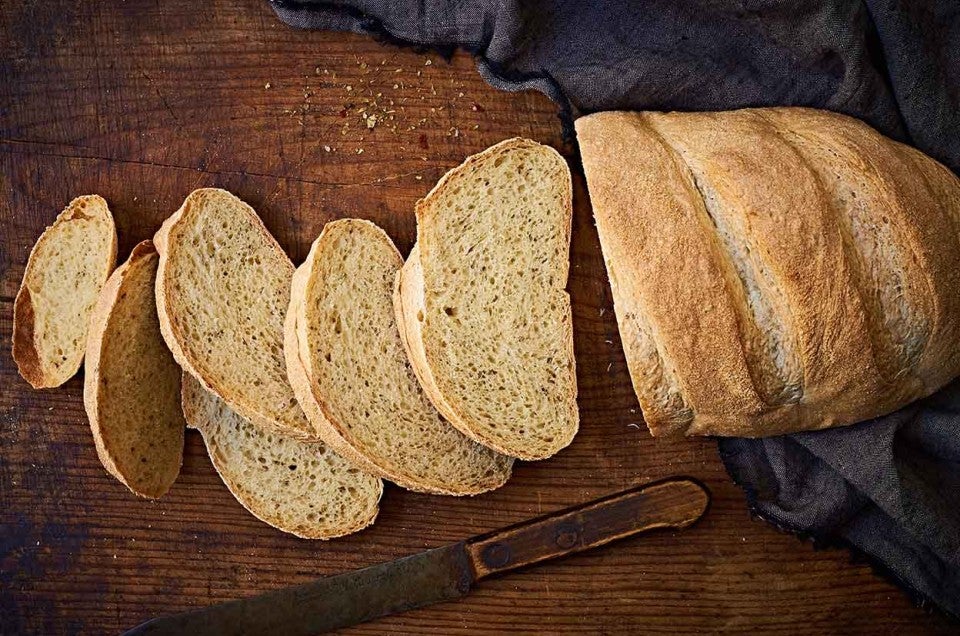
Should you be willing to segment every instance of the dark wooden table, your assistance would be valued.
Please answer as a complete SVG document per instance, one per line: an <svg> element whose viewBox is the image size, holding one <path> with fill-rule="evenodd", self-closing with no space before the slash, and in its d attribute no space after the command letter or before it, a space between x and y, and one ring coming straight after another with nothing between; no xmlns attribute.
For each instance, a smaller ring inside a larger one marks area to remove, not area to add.
<svg viewBox="0 0 960 636"><path fill-rule="evenodd" d="M520 464L506 488L474 499L431 497L388 487L377 524L360 534L329 542L310 542L282 534L254 519L232 498L210 465L198 435L189 432L182 475L169 494L157 502L138 500L99 465L82 406L80 376L58 390L34 392L17 374L9 352L12 305L30 248L42 230L73 196L90 192L106 196L117 219L122 260L136 242L149 237L192 189L203 186L227 187L252 204L298 264L325 222L347 215L371 219L385 228L405 254L415 236L413 205L445 171L469 155L509 136L524 135L573 153L562 141L554 106L540 94L495 92L479 78L468 55L443 59L349 35L297 32L278 23L264 0L197 2L174 0L111 2L22 0L0 4L0 403L0 632L114 633L155 615L240 597L420 551L659 477L683 473L701 478L715 498L708 518L689 532L644 537L484 583L466 600L400 615L354 629L358 633L590 632L595 633L757 631L791 633L946 633L951 625L912 606L904 594L841 551L820 551L749 516L742 494L726 476L711 440L655 440L645 431L626 371L599 246L581 177L577 177L570 288L573 297L582 429L573 445L548 462Z"/></svg>

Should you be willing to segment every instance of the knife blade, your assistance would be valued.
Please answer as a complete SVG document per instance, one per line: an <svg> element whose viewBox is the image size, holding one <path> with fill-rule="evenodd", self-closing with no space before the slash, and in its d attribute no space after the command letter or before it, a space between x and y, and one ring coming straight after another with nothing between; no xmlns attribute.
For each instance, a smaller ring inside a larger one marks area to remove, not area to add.
<svg viewBox="0 0 960 636"><path fill-rule="evenodd" d="M236 600L178 614L152 619L126 632L125 636L162 636L187 633L288 636L315 634L371 620L379 617L465 596L478 580L553 558L569 555L652 530L687 528L701 518L709 507L709 493L703 484L691 478L671 478L636 487L607 497L452 544L377 565L245 599Z"/></svg>

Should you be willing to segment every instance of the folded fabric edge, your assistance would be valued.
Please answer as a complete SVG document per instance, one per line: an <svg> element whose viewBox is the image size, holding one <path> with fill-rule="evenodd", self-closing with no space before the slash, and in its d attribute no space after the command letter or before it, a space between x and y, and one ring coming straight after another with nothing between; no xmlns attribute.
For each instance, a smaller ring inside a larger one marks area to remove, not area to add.
<svg viewBox="0 0 960 636"><path fill-rule="evenodd" d="M487 58L484 52L488 46L492 35L485 33L482 41L465 45L451 42L420 42L398 37L378 18L365 13L353 7L318 3L308 3L297 0L269 0L271 6L280 20L289 26L300 29L345 30L371 37L380 42L403 48L437 53L449 62L456 49L462 49L473 56L479 73L488 84L497 89L512 92L532 89L541 92L556 104L562 128L562 138L566 143L575 140L574 113L569 100L564 94L558 82L545 70L540 73L527 73L511 72L499 64ZM332 15L345 16L350 22L348 29L332 24L309 24L298 16L305 14L316 14L320 10Z"/></svg>
<svg viewBox="0 0 960 636"><path fill-rule="evenodd" d="M956 614L939 604L929 596L890 568L883 559L865 550L843 537L816 532L799 526L769 511L762 510L755 489L743 479L729 452L724 449L723 438L713 438L717 443L718 452L728 474L736 486L745 493L748 510L752 516L771 525L781 532L792 534L802 541L810 540L815 549L846 549L854 560L868 564L875 573L886 579L903 591L914 605L928 612L938 612L951 621L960 622L960 615Z"/></svg>

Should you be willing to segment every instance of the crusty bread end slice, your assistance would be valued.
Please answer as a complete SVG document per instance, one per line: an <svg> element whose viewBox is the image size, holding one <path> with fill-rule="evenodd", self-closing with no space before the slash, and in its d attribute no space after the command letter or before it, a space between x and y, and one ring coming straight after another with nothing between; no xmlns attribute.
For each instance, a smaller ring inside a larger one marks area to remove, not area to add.
<svg viewBox="0 0 960 636"><path fill-rule="evenodd" d="M360 465L411 490L448 495L474 495L501 486L510 476L513 460L471 440L443 419L424 394L407 360L393 307L394 278L404 261L386 233L368 220L344 219L327 224L294 277L285 329L285 350L290 381L308 417L312 414L327 443Z"/></svg>
<svg viewBox="0 0 960 636"><path fill-rule="evenodd" d="M166 493L178 476L182 464L185 422L180 405L180 370L161 337L154 299L154 284L158 255L149 240L135 246L128 260L111 275L102 291L92 314L86 353L86 371L84 381L84 401L99 457L106 470L139 496L156 499Z"/></svg>
<svg viewBox="0 0 960 636"><path fill-rule="evenodd" d="M251 207L226 190L200 188L189 195L179 210L165 221L154 240L160 256L156 287L156 302L163 336L180 366L254 424L303 441L319 439L300 408L287 379L283 353L283 324L294 266Z"/></svg>
<svg viewBox="0 0 960 636"><path fill-rule="evenodd" d="M572 212L572 190L569 170L563 158L553 149L525 139L509 139L471 158L448 173L417 206L418 243L399 275L395 295L411 363L427 395L448 421L473 439L500 452L526 460L545 459L571 443L579 425L570 297L566 292Z"/></svg>
<svg viewBox="0 0 960 636"><path fill-rule="evenodd" d="M117 237L113 218L104 199L96 195L77 197L59 214L53 225L46 228L31 252L14 306L12 354L20 373L34 388L48 388L60 386L76 373L83 360L90 316L99 293L116 263Z"/></svg>
<svg viewBox="0 0 960 636"><path fill-rule="evenodd" d="M183 374L183 411L189 424L201 432L213 465L234 497L257 518L282 531L307 539L329 539L356 532L372 524L376 518L382 490L381 480L358 469L321 443L304 443L255 426L235 413L220 398L204 389L190 374Z"/></svg>

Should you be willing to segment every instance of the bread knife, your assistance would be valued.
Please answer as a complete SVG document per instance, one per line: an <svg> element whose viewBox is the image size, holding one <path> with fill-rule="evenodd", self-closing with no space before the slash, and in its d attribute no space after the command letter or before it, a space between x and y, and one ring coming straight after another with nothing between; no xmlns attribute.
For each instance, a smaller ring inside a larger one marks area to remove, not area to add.
<svg viewBox="0 0 960 636"><path fill-rule="evenodd" d="M126 636L187 634L228 635L310 635L353 625L383 616L465 596L477 581L557 557L573 554L645 532L662 529L682 530L702 518L709 505L709 492L703 484L691 478L677 477L646 484L594 501L462 541L389 562L252 597L150 620L126 632Z"/></svg>

